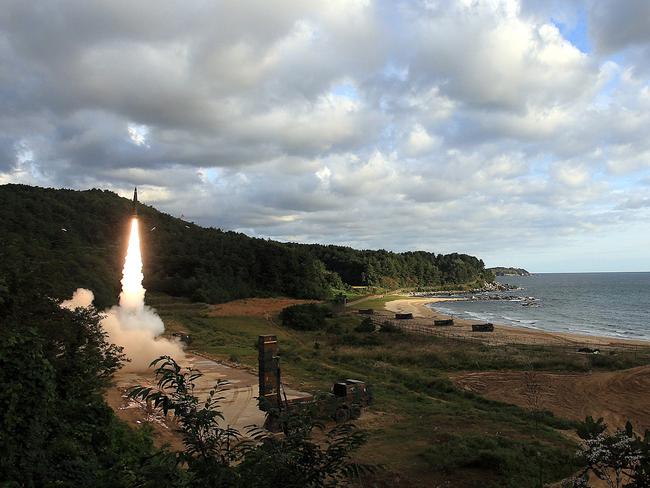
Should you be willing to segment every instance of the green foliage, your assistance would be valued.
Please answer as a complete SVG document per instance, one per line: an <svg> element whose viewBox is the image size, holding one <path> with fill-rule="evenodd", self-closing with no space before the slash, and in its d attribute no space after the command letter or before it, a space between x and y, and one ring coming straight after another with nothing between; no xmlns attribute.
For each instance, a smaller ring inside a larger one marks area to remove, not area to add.
<svg viewBox="0 0 650 488"><path fill-rule="evenodd" d="M211 486L252 488L280 486L292 488L338 486L360 472L372 471L371 467L356 464L351 461L350 455L365 443L367 435L350 424L340 425L326 433L324 442L314 441L313 430L322 430L322 426L314 421L309 409L300 409L280 414L278 420L283 429L283 436L275 436L260 428L252 427L249 431L252 440L244 440L236 429L220 427L223 416L218 403L224 398L219 395L227 385L218 381L203 403L194 395L195 381L202 375L194 369L183 370L171 357L164 356L153 362L157 379L157 388L137 386L131 390L130 396L150 402L164 413L173 412L178 422L185 446L185 451L178 454L178 463L187 467L188 486L196 487Z"/></svg>
<svg viewBox="0 0 650 488"><path fill-rule="evenodd" d="M384 250L356 250L349 247L315 244L306 246L315 257L324 263L327 269L336 272L346 284L360 286L376 286L388 289L403 287L442 287L446 285L458 285L468 283L479 283L494 280L494 274L485 269L483 261L473 256L455 253L445 255L422 251L397 253Z"/></svg>
<svg viewBox="0 0 650 488"><path fill-rule="evenodd" d="M493 272L497 276L530 276L531 273L526 270L522 268L506 267L494 267L492 268L488 268L488 270Z"/></svg>
<svg viewBox="0 0 650 488"><path fill-rule="evenodd" d="M0 486L72 486L125 487L139 484L147 487L146 479L151 469L163 473L167 462L165 453L155 451L150 437L145 431L133 431L120 422L103 400L102 394L112 374L120 365L122 358L120 349L108 343L99 323L99 317L95 309L78 309L73 312L61 308L55 301L26 291L9 295L0 310L0 412ZM175 479L176 467L164 476L167 480Z"/></svg>
<svg viewBox="0 0 650 488"><path fill-rule="evenodd" d="M150 290L212 303L247 297L283 295L300 298L326 298L337 292L349 290L350 285L365 284L387 287L451 285L493 279L479 259L461 254L439 255L425 252L395 253L384 251L360 251L338 246L285 244L212 228L206 229L159 212L150 207L141 206L139 213L144 265L145 287ZM114 303L118 293L132 202L107 191L95 190L81 191L46 189L21 185L1 185L0 190L0 291L6 275L15 274L37 283L39 288L50 296L61 298L68 297L78 287L90 288L95 293L97 306L103 308Z"/></svg>
<svg viewBox="0 0 650 488"><path fill-rule="evenodd" d="M364 333L371 333L375 331L375 327L374 323L370 317L365 317L361 322L354 330L357 332Z"/></svg>
<svg viewBox="0 0 650 488"><path fill-rule="evenodd" d="M580 422L576 430L579 437L584 440L594 439L604 432L608 428L602 417L595 421L592 416L587 416L584 422Z"/></svg>
<svg viewBox="0 0 650 488"><path fill-rule="evenodd" d="M459 469L478 469L500 479L498 483L491 484L487 479L480 486L520 487L525 486L543 486L546 481L553 480L562 472L569 474L570 465L568 466L562 453L536 441L520 441L497 435L479 436L456 436L452 435L438 441L422 453L422 457L435 469L450 473Z"/></svg>
<svg viewBox="0 0 650 488"><path fill-rule="evenodd" d="M326 317L333 315L329 306L320 304L299 304L284 308L280 314L280 318L283 326L298 330L321 330L325 328L327 324Z"/></svg>
<svg viewBox="0 0 650 488"><path fill-rule="evenodd" d="M45 189L18 185L2 185L0 189L0 280L11 274L33 279L44 293L59 298L69 297L76 288L83 287L94 290L97 306L101 308L114 303L119 291L121 272L128 236L131 202L108 191L95 190L81 191ZM307 249L211 228L206 229L159 212L150 207L141 206L139 214L146 289L192 298L196 301L221 302L243 297L282 295L303 298L326 298L331 285L341 284Z"/></svg>
<svg viewBox="0 0 650 488"><path fill-rule="evenodd" d="M382 323L380 327L379 332L383 333L394 334L401 334L403 331L399 327L394 325L390 322L386 321Z"/></svg>
<svg viewBox="0 0 650 488"><path fill-rule="evenodd" d="M606 426L601 419L594 422L593 418L587 417L586 422L580 425L579 434L584 440L580 452L580 456L585 466L582 471L565 485L576 488L589 486L588 481L588 473L593 474L597 479L605 481L608 487L615 488L646 488L650 486L650 431L646 431L643 436L636 434L631 423L627 422L625 428L611 433L606 432Z"/></svg>
<svg viewBox="0 0 650 488"><path fill-rule="evenodd" d="M512 486L511 477L520 475L475 468L461 468L448 475L431 467L420 454L432 441L448 434L463 436L499 435L525 444L538 442L555 452L548 460L564 459L552 479L558 480L577 469L573 456L578 446L559 430L575 430L576 424L541 411L533 416L527 409L490 400L456 387L448 378L450 371L521 369L533 363L537 370L588 370L575 361L585 361L584 356L575 354L575 349L535 346L494 347L461 340L405 334L370 334L353 332L364 317L358 315L338 316L326 321L338 323L344 331L341 335L330 333L327 327L318 331L298 331L268 322L262 317L206 317L203 306L167 297L158 297L154 305L165 321L176 323L195 337L195 346L215 357L227 358L236 353L244 366L257 367L257 353L253 346L259 334L274 334L280 340L283 372L306 391L328 390L339 378L358 378L372 385L375 402L370 409L368 442L359 452L358 459L385 464L390 471L408 479L417 472L415 486L486 486L484 479L493 479L492 486ZM540 460L533 457L521 461L528 464L522 471L536 472ZM648 361L640 355L635 366ZM377 486L394 486L389 481ZM518 486L531 486L525 482Z"/></svg>

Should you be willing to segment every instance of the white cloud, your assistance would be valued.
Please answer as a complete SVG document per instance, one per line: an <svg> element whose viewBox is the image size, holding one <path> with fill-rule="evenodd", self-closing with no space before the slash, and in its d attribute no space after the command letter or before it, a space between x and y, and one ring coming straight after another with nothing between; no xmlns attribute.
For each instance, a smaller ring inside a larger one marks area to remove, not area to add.
<svg viewBox="0 0 650 488"><path fill-rule="evenodd" d="M417 123L412 129L409 134L406 142L405 153L410 156L416 156L421 155L439 146L440 142L439 138L431 136L423 126Z"/></svg>
<svg viewBox="0 0 650 488"><path fill-rule="evenodd" d="M99 186L127 193L135 183L142 188L142 198L163 210L211 225L247 231L259 236L399 249L424 248L439 251L468 251L506 260L515 248L549 245L582 238L648 217L645 201L627 195L646 191L650 157L649 39L644 24L645 2L543 2L504 0L400 2L348 1L321 2L244 0L240 2L113 1L85 2L69 0L37 8L33 3L7 0L1 9L0 86L0 181L83 188ZM556 27L556 20L575 24L584 10L595 52L582 52Z"/></svg>

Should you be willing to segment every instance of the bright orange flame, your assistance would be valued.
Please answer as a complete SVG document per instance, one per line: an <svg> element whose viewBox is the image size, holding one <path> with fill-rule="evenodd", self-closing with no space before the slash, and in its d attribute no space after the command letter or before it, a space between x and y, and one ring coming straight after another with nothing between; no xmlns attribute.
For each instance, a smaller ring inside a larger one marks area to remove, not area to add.
<svg viewBox="0 0 650 488"><path fill-rule="evenodd" d="M138 220L135 216L131 221L131 229L126 257L123 269L123 276L121 281L122 287L122 291L120 295L120 306L134 311L143 310L145 290L142 285L143 277Z"/></svg>

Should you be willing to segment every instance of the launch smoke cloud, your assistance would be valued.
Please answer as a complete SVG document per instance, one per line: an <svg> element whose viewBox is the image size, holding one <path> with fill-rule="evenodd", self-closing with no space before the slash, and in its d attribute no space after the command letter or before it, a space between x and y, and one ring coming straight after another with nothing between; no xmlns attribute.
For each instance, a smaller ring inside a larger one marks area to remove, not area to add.
<svg viewBox="0 0 650 488"><path fill-rule="evenodd" d="M180 361L185 357L182 348L178 341L171 341L160 336L164 331L164 323L152 308L146 305L144 301L146 291L142 285L143 277L138 218L134 217L131 221L130 237L121 280L122 290L119 299L119 304L105 311L101 323L108 336L110 342L124 347L124 352L129 360L124 369L128 371L145 371L151 361L161 355L169 355ZM74 293L71 299L62 302L61 306L72 310L78 307L87 307L93 304L94 294L90 290L79 288Z"/></svg>

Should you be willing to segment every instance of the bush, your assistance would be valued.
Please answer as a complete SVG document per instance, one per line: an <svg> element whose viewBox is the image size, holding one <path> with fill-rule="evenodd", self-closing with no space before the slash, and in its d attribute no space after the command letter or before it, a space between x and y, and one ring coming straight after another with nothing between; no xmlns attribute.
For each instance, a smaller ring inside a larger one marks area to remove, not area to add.
<svg viewBox="0 0 650 488"><path fill-rule="evenodd" d="M362 347L369 346L378 346L383 344L382 338L376 334L360 336L355 334L346 334L341 336L338 342L339 345L354 346L358 346Z"/></svg>
<svg viewBox="0 0 650 488"><path fill-rule="evenodd" d="M282 322L283 326L298 330L323 330L326 326L326 318L332 314L331 310L327 305L315 304L300 304L285 308L280 314L280 318Z"/></svg>
<svg viewBox="0 0 650 488"><path fill-rule="evenodd" d="M464 468L471 468L493 473L498 476L505 476L511 480L510 484L498 486L542 486L544 482L555 479L560 475L569 475L573 466L566 463L565 454L537 441L527 442L507 438L500 436L461 436L451 435L449 438L427 449L420 455L430 463L432 468L448 473Z"/></svg>
<svg viewBox="0 0 650 488"><path fill-rule="evenodd" d="M394 325L389 322L383 322L380 328L380 332L385 333L402 333L402 330L398 327Z"/></svg>
<svg viewBox="0 0 650 488"><path fill-rule="evenodd" d="M128 395L151 404L164 415L173 412L186 449L177 455L176 463L186 469L191 481L183 486L187 488L208 486L262 488L280 486L287 488L349 486L350 481L362 475L377 472L377 467L355 463L351 457L366 441L368 435L350 423L339 425L326 432L313 432L323 430L323 426L315 421L314 413L311 408L284 410L271 409L267 414L273 416L284 435L278 436L258 427L250 426L246 430L251 440L243 439L239 432L229 426L222 426L221 394L228 388L228 383L218 379L205 401L194 395L196 380L203 375L195 370L182 368L171 357L162 356L153 362L157 382L156 387L135 386Z"/></svg>
<svg viewBox="0 0 650 488"><path fill-rule="evenodd" d="M367 317L362 320L362 322L354 329L356 332L365 333L370 333L375 331L375 326L371 318Z"/></svg>

